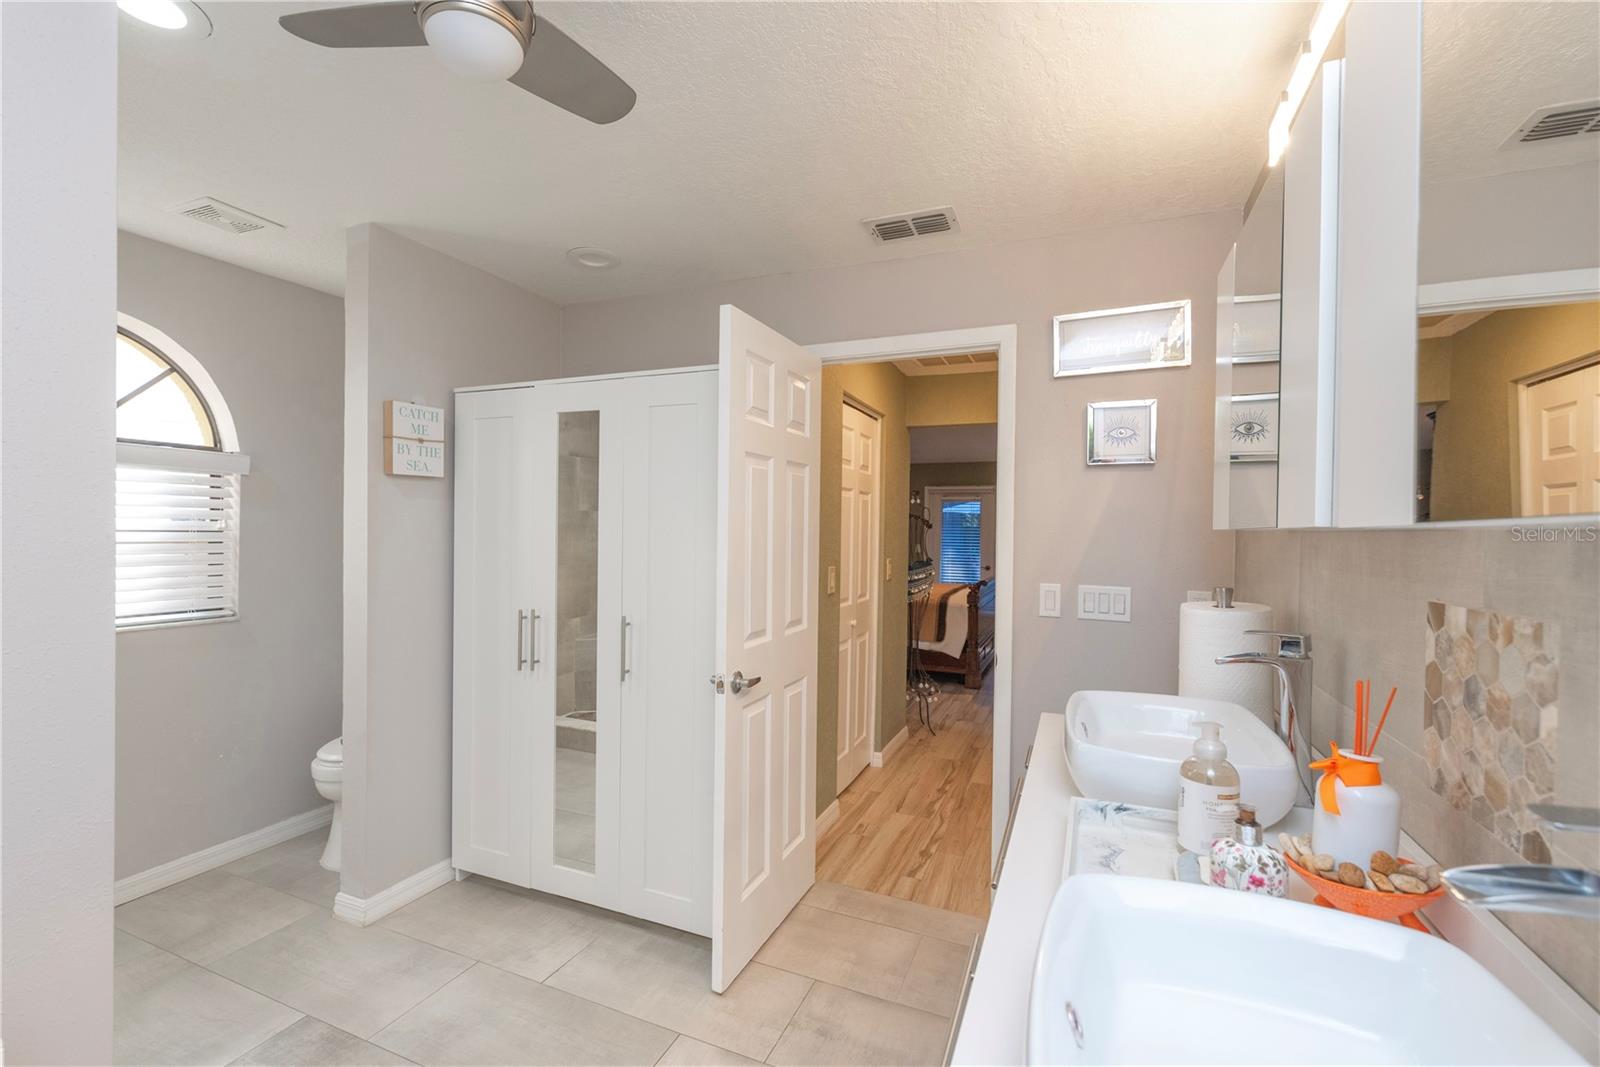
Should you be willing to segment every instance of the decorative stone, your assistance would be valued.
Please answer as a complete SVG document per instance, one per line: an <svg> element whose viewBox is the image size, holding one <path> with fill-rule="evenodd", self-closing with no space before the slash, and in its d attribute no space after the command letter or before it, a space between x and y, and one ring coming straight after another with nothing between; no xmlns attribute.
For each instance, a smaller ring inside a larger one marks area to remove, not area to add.
<svg viewBox="0 0 1600 1067"><path fill-rule="evenodd" d="M1524 746L1517 734L1509 730L1499 735L1497 760L1505 775L1508 782L1513 781L1524 774Z"/></svg>
<svg viewBox="0 0 1600 1067"><path fill-rule="evenodd" d="M1469 637L1463 636L1457 636L1454 641L1452 649L1454 666L1457 673L1464 679L1468 678L1474 671L1476 664L1476 648Z"/></svg>
<svg viewBox="0 0 1600 1067"><path fill-rule="evenodd" d="M1445 604L1435 601L1428 604L1426 613L1428 629L1435 632L1443 628L1445 616Z"/></svg>
<svg viewBox="0 0 1600 1067"><path fill-rule="evenodd" d="M1442 694L1442 671L1436 661L1430 661L1425 668L1424 682L1425 704L1438 699Z"/></svg>
<svg viewBox="0 0 1600 1067"><path fill-rule="evenodd" d="M1483 796L1490 808L1497 812L1507 810L1510 803L1510 787L1505 775L1498 766L1489 766L1485 771Z"/></svg>
<svg viewBox="0 0 1600 1067"><path fill-rule="evenodd" d="M1432 718L1431 723L1442 739L1449 738L1452 726L1452 718L1449 711L1441 701L1434 701L1430 708Z"/></svg>
<svg viewBox="0 0 1600 1067"><path fill-rule="evenodd" d="M1525 750L1525 775L1536 794L1546 796L1553 794L1554 788L1554 766L1552 760L1542 743L1535 743L1527 746Z"/></svg>
<svg viewBox="0 0 1600 1067"><path fill-rule="evenodd" d="M1441 740L1438 733L1435 729L1430 728L1424 731L1423 740L1423 754L1425 763L1430 771L1436 771L1438 767L1442 749ZM1520 747L1518 753L1520 757Z"/></svg>
<svg viewBox="0 0 1600 1067"><path fill-rule="evenodd" d="M1468 789L1473 796L1481 796L1483 792L1484 778L1484 767L1476 751L1468 750L1463 754L1462 773Z"/></svg>
<svg viewBox="0 0 1600 1067"><path fill-rule="evenodd" d="M1364 887L1366 883L1366 877L1364 871L1354 863L1342 862L1337 867L1338 880L1346 885L1358 888Z"/></svg>
<svg viewBox="0 0 1600 1067"><path fill-rule="evenodd" d="M1508 729L1511 724L1511 697L1499 682L1495 681L1485 690L1485 706L1488 719L1498 730Z"/></svg>
<svg viewBox="0 0 1600 1067"><path fill-rule="evenodd" d="M1321 873L1332 872L1335 868L1335 861L1331 855L1318 853L1308 855L1308 868L1316 872Z"/></svg>
<svg viewBox="0 0 1600 1067"><path fill-rule="evenodd" d="M1482 719L1486 713L1486 704L1484 688L1482 683L1476 675L1469 675L1463 681L1463 702L1471 716L1476 719Z"/></svg>
<svg viewBox="0 0 1600 1067"><path fill-rule="evenodd" d="M1523 834L1520 851L1525 859L1537 864L1549 864L1552 859L1549 847L1542 834L1537 831L1530 831Z"/></svg>
<svg viewBox="0 0 1600 1067"><path fill-rule="evenodd" d="M1446 705L1453 709L1463 709L1464 701L1464 684L1460 676L1451 667L1445 670L1443 677L1443 699Z"/></svg>
<svg viewBox="0 0 1600 1067"><path fill-rule="evenodd" d="M1526 687L1529 694L1539 706L1552 705L1557 700L1558 686L1558 674L1556 666L1546 655L1540 654L1529 661L1526 668Z"/></svg>
<svg viewBox="0 0 1600 1067"><path fill-rule="evenodd" d="M1441 629L1435 634L1434 645L1434 658L1442 669L1449 667L1454 662L1454 638L1447 629Z"/></svg>
<svg viewBox="0 0 1600 1067"><path fill-rule="evenodd" d="M1425 880L1396 872L1388 877L1395 890L1408 894L1419 895L1428 892L1428 887Z"/></svg>
<svg viewBox="0 0 1600 1067"><path fill-rule="evenodd" d="M1379 892L1391 893L1395 891L1394 887L1388 876L1381 872L1375 870L1369 872L1370 878L1374 886Z"/></svg>
<svg viewBox="0 0 1600 1067"><path fill-rule="evenodd" d="M1535 742L1540 736L1540 708L1527 693L1519 693L1513 697L1511 711L1512 729L1525 742Z"/></svg>
<svg viewBox="0 0 1600 1067"><path fill-rule="evenodd" d="M1382 850L1373 852L1369 860L1369 866L1372 870L1385 875L1392 873L1400 867L1398 860L1392 855Z"/></svg>
<svg viewBox="0 0 1600 1067"><path fill-rule="evenodd" d="M1475 644L1480 640L1486 640L1488 635L1488 613L1480 609L1468 609L1466 622L1467 632Z"/></svg>
<svg viewBox="0 0 1600 1067"><path fill-rule="evenodd" d="M1522 652L1513 646L1501 648L1498 655L1499 667L1499 679L1510 694L1514 696L1525 688L1526 665Z"/></svg>
<svg viewBox="0 0 1600 1067"><path fill-rule="evenodd" d="M1499 650L1487 640L1482 640L1476 646L1476 660L1474 673L1484 685L1488 686L1497 682L1499 674Z"/></svg>

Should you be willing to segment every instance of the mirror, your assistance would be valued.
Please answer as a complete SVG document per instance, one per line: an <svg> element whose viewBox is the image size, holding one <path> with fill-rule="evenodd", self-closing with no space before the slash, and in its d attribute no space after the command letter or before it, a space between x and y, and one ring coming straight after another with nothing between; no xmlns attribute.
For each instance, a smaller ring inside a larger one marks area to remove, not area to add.
<svg viewBox="0 0 1600 1067"><path fill-rule="evenodd" d="M1460 4L1433 0L1423 5L1422 128L1417 339L1417 521L1435 521L1591 514L1600 511L1600 110L1600 5L1548 2Z"/></svg>
<svg viewBox="0 0 1600 1067"><path fill-rule="evenodd" d="M1277 525L1279 391L1284 168L1271 168L1247 214L1237 246L1233 303L1231 396L1227 416L1230 493L1230 529L1270 528Z"/></svg>
<svg viewBox="0 0 1600 1067"><path fill-rule="evenodd" d="M1274 528L1278 523L1278 446L1284 167L1269 168L1249 204L1239 238L1218 279L1217 395L1215 485L1217 506L1214 526L1230 529Z"/></svg>

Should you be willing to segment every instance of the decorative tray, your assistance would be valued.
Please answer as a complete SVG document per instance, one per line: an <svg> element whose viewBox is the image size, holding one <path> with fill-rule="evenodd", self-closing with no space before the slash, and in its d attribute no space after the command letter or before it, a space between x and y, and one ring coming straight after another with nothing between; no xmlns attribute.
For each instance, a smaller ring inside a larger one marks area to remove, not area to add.
<svg viewBox="0 0 1600 1067"><path fill-rule="evenodd" d="M1062 878L1093 873L1200 882L1203 874L1195 856L1184 852L1177 842L1177 813L1171 810L1075 797L1071 798Z"/></svg>

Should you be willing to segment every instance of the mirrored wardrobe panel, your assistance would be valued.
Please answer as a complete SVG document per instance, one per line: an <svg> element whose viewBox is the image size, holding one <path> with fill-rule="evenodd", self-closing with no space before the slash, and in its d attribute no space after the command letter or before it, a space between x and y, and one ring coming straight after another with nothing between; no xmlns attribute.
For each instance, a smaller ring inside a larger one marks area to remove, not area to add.
<svg viewBox="0 0 1600 1067"><path fill-rule="evenodd" d="M1557 516L1600 512L1600 7L1594 4L1429 2L1423 5L1422 128L1417 335L1417 447L1416 518L1425 521Z"/></svg>

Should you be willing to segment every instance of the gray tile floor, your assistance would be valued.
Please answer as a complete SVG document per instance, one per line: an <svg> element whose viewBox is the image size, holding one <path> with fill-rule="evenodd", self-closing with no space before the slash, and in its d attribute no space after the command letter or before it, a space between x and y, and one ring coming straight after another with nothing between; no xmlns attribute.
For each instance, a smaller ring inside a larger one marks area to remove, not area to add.
<svg viewBox="0 0 1600 1067"><path fill-rule="evenodd" d="M330 917L338 877L318 868L322 832L284 843L124 905L116 911L115 1053L118 1064L935 1064L942 1056L978 919L827 883L817 884L724 996L709 991L710 947L707 939L479 878L448 884L365 930Z"/></svg>

